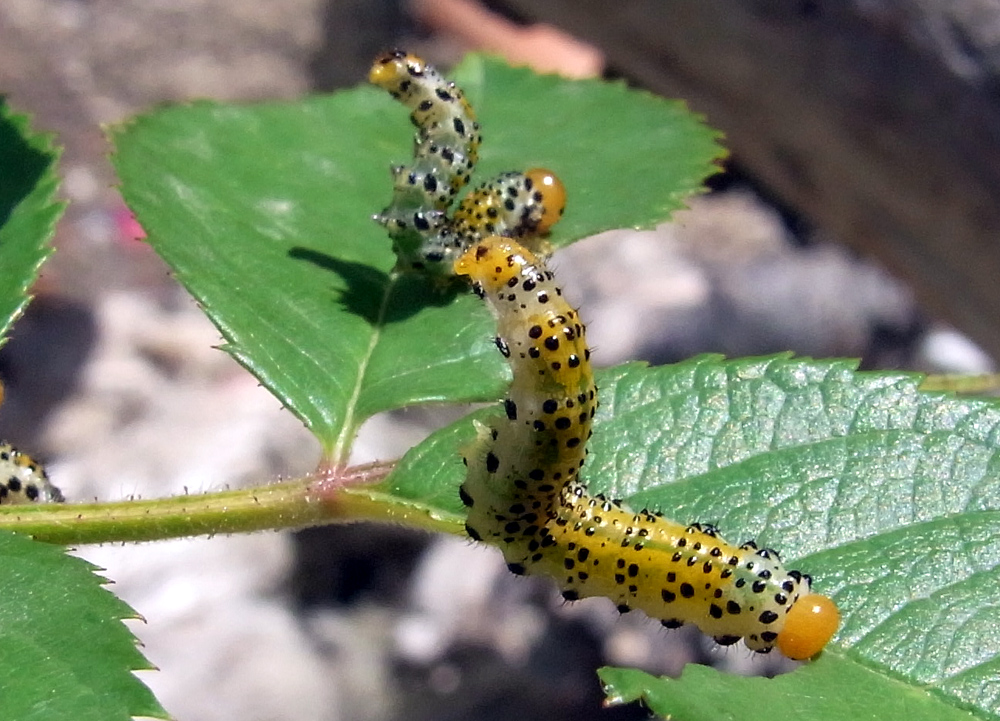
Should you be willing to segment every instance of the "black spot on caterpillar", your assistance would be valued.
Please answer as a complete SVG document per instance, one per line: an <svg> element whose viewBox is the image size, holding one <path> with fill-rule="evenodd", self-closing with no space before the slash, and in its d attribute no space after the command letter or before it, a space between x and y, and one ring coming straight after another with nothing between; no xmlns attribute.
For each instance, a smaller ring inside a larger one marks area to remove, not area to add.
<svg viewBox="0 0 1000 721"><path fill-rule="evenodd" d="M452 218L447 211L469 179L478 157L481 135L476 117L462 90L421 59L398 49L378 57L370 70L369 79L411 109L411 120L417 128L412 164L393 167L393 196L391 204L374 218L388 230L397 258L397 269L424 271L440 276L451 276L455 259L471 245L489 235L525 238L544 233L561 217L565 204L565 192L560 180L546 169L504 173L473 190L461 201Z"/></svg>
<svg viewBox="0 0 1000 721"><path fill-rule="evenodd" d="M737 547L722 540L714 526L678 523L646 510L635 512L618 502L589 494L578 478L598 401L582 322L540 260L513 240L492 236L468 249L455 263L455 274L469 277L478 293L489 303L498 321L498 344L511 364L514 378L503 416L488 427L480 426L477 443L464 454L468 473L459 493L468 510L468 535L500 547L510 570L519 574L545 574L557 580L567 601L596 595L610 597L622 611L639 608L671 629L690 622L725 646L743 639L751 650L764 653L776 646L793 660L811 658L827 644L839 624L839 613L831 599L812 592L810 576L784 568L776 553L749 542Z"/></svg>
<svg viewBox="0 0 1000 721"><path fill-rule="evenodd" d="M29 456L19 451L7 442L0 442L0 505L8 505L38 502L61 502L65 500L59 489L52 485L43 466L35 461Z"/></svg>

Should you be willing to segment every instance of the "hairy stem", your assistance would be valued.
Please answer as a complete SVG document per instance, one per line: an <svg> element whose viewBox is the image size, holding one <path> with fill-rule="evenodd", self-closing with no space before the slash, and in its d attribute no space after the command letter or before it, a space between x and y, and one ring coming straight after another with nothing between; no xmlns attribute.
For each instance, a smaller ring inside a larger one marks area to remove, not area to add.
<svg viewBox="0 0 1000 721"><path fill-rule="evenodd" d="M395 464L374 464L365 466L329 470L320 476L310 476L252 488L164 498L98 503L80 503L7 506L0 508L0 529L26 534L40 541L73 545L98 543L148 541L191 536L298 528L335 523L362 522L389 522L432 531L459 534L463 533L462 519L441 513L427 506L390 495L372 485L386 477Z"/></svg>

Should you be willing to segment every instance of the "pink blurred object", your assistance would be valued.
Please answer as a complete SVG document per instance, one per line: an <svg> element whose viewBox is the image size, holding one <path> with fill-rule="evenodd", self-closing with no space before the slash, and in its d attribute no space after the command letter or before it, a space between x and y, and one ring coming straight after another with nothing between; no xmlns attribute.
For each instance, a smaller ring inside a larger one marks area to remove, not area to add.
<svg viewBox="0 0 1000 721"><path fill-rule="evenodd" d="M550 25L539 24L522 27L488 10L473 0L410 0L410 8L418 19L433 28L456 36L474 49L498 54L514 65L527 65L538 72L559 74L569 78L595 77L602 73L605 63L603 53L596 48Z"/></svg>
<svg viewBox="0 0 1000 721"><path fill-rule="evenodd" d="M112 215L116 231L118 240L124 242L129 242L140 241L146 239L147 235L145 231L136 219L132 211L122 204L121 206L112 211Z"/></svg>

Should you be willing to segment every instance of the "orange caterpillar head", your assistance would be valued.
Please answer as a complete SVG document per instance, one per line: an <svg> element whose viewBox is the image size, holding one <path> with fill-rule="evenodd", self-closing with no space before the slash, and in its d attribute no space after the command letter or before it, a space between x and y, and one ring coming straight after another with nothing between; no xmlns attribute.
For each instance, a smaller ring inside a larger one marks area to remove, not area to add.
<svg viewBox="0 0 1000 721"><path fill-rule="evenodd" d="M566 203L566 190L560 179L552 172L543 168L533 168L525 172L526 177L532 181L534 190L542 195L541 206L543 210L542 215L537 227L538 233L546 233L562 217Z"/></svg>
<svg viewBox="0 0 1000 721"><path fill-rule="evenodd" d="M397 92L402 82L413 76L423 75L426 64L418 57L400 50L392 50L378 56L372 66L369 73L369 82L391 92Z"/></svg>
<svg viewBox="0 0 1000 721"><path fill-rule="evenodd" d="M840 622L840 613L834 602L828 597L818 594L809 594L799 598L787 615L784 627L779 634L776 643L777 647L786 657L796 660L805 660L813 657L825 647L836 631Z"/></svg>

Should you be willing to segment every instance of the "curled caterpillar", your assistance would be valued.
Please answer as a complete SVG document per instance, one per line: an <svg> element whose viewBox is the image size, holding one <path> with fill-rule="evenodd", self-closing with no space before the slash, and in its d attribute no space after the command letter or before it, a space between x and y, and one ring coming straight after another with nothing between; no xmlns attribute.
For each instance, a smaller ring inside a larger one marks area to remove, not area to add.
<svg viewBox="0 0 1000 721"><path fill-rule="evenodd" d="M455 232L467 240L465 248L488 236L496 235L519 238L547 232L562 215L565 208L566 194L563 184L555 174L543 168L534 168L525 173L507 172L479 187L462 200L454 214Z"/></svg>
<svg viewBox="0 0 1000 721"><path fill-rule="evenodd" d="M455 273L470 277L475 290L489 303L498 321L497 347L512 365L514 380L505 404L506 418L480 428L476 444L463 455L469 471L459 493L468 510L467 531L472 538L500 546L510 570L517 574L543 574L556 578L567 601L597 595L610 597L622 612L639 608L671 629L690 622L724 646L743 639L751 650L764 653L776 646L790 659L810 659L828 643L839 623L839 613L830 598L812 593L810 576L783 567L777 553L749 542L737 547L722 540L713 525L679 524L647 510L632 512L620 502L589 494L578 478L598 401L583 326L576 311L566 302L552 275L532 253L510 239L491 237L470 248L455 263Z"/></svg>
<svg viewBox="0 0 1000 721"><path fill-rule="evenodd" d="M43 466L35 461L29 456L19 451L7 442L0 442L0 505L10 505L37 502L63 502L64 498L60 490L51 483Z"/></svg>
<svg viewBox="0 0 1000 721"><path fill-rule="evenodd" d="M442 77L436 70L416 56L395 50L378 57L370 71L369 81L386 90L411 110L411 120L418 130L414 141L414 160L411 166L398 166L393 169L394 189L393 203L382 214L382 221L391 231L395 228L410 229L420 212L427 223L433 222L434 211L441 212L448 208L460 189L466 185L477 159L481 138L474 112L460 89Z"/></svg>
<svg viewBox="0 0 1000 721"><path fill-rule="evenodd" d="M386 90L411 110L411 120L416 127L413 163L393 167L393 196L391 204L373 218L384 226L392 239L398 270L418 270L442 276L452 275L454 260L471 245L489 235L525 238L545 232L562 216L566 197L561 181L551 172L544 169L504 173L474 189L461 201L452 219L447 212L461 189L469 182L481 141L479 125L463 92L420 58L396 49L377 58L369 73L369 81Z"/></svg>

